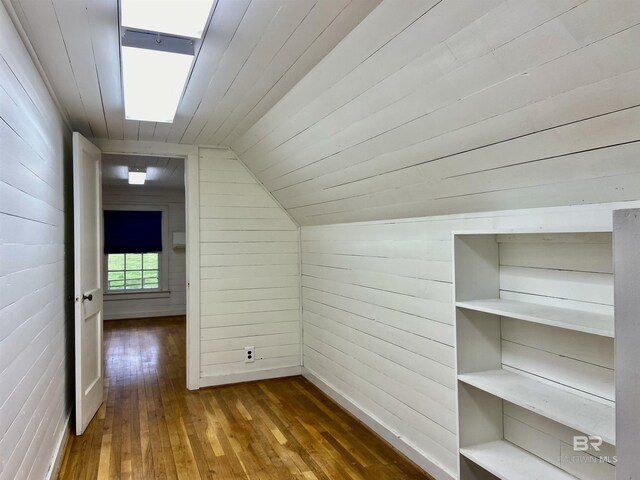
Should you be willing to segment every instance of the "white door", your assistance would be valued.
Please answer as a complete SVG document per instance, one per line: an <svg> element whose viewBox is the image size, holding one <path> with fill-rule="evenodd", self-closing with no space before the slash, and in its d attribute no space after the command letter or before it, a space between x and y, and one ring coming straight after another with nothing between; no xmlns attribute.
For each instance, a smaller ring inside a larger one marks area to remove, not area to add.
<svg viewBox="0 0 640 480"><path fill-rule="evenodd" d="M103 304L102 275L102 213L101 190L101 151L81 135L74 131L73 136L73 180L74 202L74 285L75 307L75 346L76 434L81 436L104 400L103 374Z"/></svg>

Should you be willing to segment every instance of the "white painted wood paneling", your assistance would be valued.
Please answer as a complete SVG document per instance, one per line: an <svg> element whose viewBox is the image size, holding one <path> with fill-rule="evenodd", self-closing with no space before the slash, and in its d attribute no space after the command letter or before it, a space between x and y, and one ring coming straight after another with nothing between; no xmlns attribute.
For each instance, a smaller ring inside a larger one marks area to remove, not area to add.
<svg viewBox="0 0 640 480"><path fill-rule="evenodd" d="M63 445L71 409L69 356L73 356L68 335L73 331L73 309L66 299L72 292L72 281L68 267L71 237L67 228L69 201L70 134L16 30L4 5L0 4L0 134L2 165L0 172L0 311L0 480L47 478Z"/></svg>
<svg viewBox="0 0 640 480"><path fill-rule="evenodd" d="M201 366L202 386L253 378L258 374L267 376L269 371L291 374L291 367L301 366L300 343L300 307L298 227L240 162L231 150L201 148L199 176L200 204L200 264ZM244 346L255 346L255 363L244 363Z"/></svg>
<svg viewBox="0 0 640 480"><path fill-rule="evenodd" d="M633 0L502 1L408 2L385 0L247 132L231 141L232 148L299 223L305 225L598 202L638 199L640 138L636 126L639 120L640 53L635 46L640 40L640 4Z"/></svg>
<svg viewBox="0 0 640 480"><path fill-rule="evenodd" d="M21 23L32 41L36 53L74 128L88 137L133 140L149 140L211 145L226 144L246 131L308 72L378 4L381 0L217 0L214 4L214 12L201 40L197 42L194 66L173 124L125 120L120 75L118 2L110 0L56 0L44 2L37 0L6 0L14 6Z"/></svg>
<svg viewBox="0 0 640 480"><path fill-rule="evenodd" d="M301 231L303 303L303 340L305 369L325 383L386 429L396 434L408 447L453 476L456 469L456 432L452 271L452 231L527 230L604 232L611 229L611 211L617 208L637 206L638 201L619 204L521 210L399 220L302 227ZM565 375L572 392L585 387L586 368L598 378L588 399L611 405L612 394L612 338L571 331L574 341L570 341L553 327L522 322L516 328L511 320L503 323L504 342L512 345L510 359L523 363L533 356L537 361L523 366L539 373L563 357L550 376ZM510 243L503 257L507 269L536 270L530 262L537 260L543 267L542 272L556 271L568 275L584 274L577 290L569 295L560 275L553 279L559 292L568 298L566 306L609 315L611 306L585 302L584 292L592 292L592 283L609 288L611 259L602 259L602 252L611 248L611 239L595 234L586 242L572 244L575 253L567 256L563 246L551 245L548 255L531 255L539 245ZM532 286L516 295L530 295L537 284L533 275L518 275ZM561 438L570 443L566 431L554 434L559 456ZM586 260L582 255L585 249L599 253ZM555 299L547 297L546 302L553 304Z"/></svg>
<svg viewBox="0 0 640 480"><path fill-rule="evenodd" d="M168 271L164 272L168 277L168 288L170 295L166 297L137 299L134 294L128 299L122 299L120 294L116 299L110 298L107 293L104 298L104 316L106 320L115 319L162 316L177 315L184 315L186 311L186 249L174 249L171 240L173 232L185 232L185 189L166 189L143 186L115 187L103 186L103 204L109 206L133 208L137 205L142 205L146 207L166 207L167 217L162 222L168 222L169 242L162 247L168 252ZM184 180L184 168L181 168L182 177ZM176 161L185 162L180 159Z"/></svg>

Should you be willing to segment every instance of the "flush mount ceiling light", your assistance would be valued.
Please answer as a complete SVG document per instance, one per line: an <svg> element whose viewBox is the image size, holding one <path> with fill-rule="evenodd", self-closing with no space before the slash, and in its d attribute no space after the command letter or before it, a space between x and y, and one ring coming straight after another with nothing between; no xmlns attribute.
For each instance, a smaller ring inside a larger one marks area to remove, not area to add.
<svg viewBox="0 0 640 480"><path fill-rule="evenodd" d="M182 38L131 30L126 30L122 39L122 70L125 111L125 118L133 120L172 123L185 86L194 56L194 45L191 39Z"/></svg>
<svg viewBox="0 0 640 480"><path fill-rule="evenodd" d="M128 183L132 185L143 185L146 180L146 168L129 167L128 174Z"/></svg>
<svg viewBox="0 0 640 480"><path fill-rule="evenodd" d="M193 38L201 38L215 0L121 0L121 26L132 28Z"/></svg>

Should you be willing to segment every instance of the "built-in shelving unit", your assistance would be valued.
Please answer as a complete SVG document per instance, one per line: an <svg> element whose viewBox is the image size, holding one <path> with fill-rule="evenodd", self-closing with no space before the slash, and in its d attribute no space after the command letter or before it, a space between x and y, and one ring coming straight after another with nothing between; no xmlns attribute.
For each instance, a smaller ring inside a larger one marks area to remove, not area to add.
<svg viewBox="0 0 640 480"><path fill-rule="evenodd" d="M601 480L614 478L615 412L613 376L613 344L614 332L611 234L573 232L519 235L512 233L454 234L454 250L460 470L459 480L494 478L507 479L576 479ZM584 434L604 443L602 449L591 447L586 451L573 449L573 437Z"/></svg>

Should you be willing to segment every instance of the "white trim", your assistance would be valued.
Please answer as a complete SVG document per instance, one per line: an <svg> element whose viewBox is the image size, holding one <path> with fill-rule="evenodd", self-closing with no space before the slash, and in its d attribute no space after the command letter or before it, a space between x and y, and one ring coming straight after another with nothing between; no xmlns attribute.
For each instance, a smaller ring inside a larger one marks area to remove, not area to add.
<svg viewBox="0 0 640 480"><path fill-rule="evenodd" d="M185 162L185 227L186 241L187 317L186 340L187 344L186 375L187 388L194 391L200 387L201 365L200 344L201 340L200 317L200 208L199 181L199 150L194 153L189 153Z"/></svg>
<svg viewBox="0 0 640 480"><path fill-rule="evenodd" d="M200 380L200 387L207 387L223 385L260 380L288 377L301 375L301 366L290 366L292 367L287 367L268 369L249 372L245 372L219 375L202 377Z"/></svg>
<svg viewBox="0 0 640 480"><path fill-rule="evenodd" d="M168 298L171 294L171 290L132 290L126 291L127 290L120 292L106 293L102 296L104 301L110 301L135 300L161 298Z"/></svg>
<svg viewBox="0 0 640 480"><path fill-rule="evenodd" d="M386 219L311 225L302 225L302 227L311 229L332 228L343 228L347 226L361 226L434 222L456 220L468 220L481 218L490 219L497 223L495 229L468 231L456 231L457 234L474 234L486 232L491 233L510 233L500 226L515 217L526 218L543 214L548 217L545 222L539 223L540 233L557 232L587 231L591 232L604 231L612 231L612 210L621 209L640 208L640 200L628 200L619 202L613 202L520 209L501 210L426 216L411 217L395 219ZM522 230L532 233L536 227L512 228L513 233L518 233ZM589 220L589 225L585 224L585 219Z"/></svg>
<svg viewBox="0 0 640 480"><path fill-rule="evenodd" d="M187 283L186 328L186 381L188 389L193 390L200 388L200 274L199 263L200 259L199 246L199 146L132 140L91 139L104 153L132 155L169 156L185 158L185 201L187 245L186 250L186 279Z"/></svg>
<svg viewBox="0 0 640 480"><path fill-rule="evenodd" d="M190 155L198 156L198 147L194 145L187 145L148 141L128 140L115 140L94 138L90 140L105 153L110 154L140 155L155 156L163 156L186 157Z"/></svg>
<svg viewBox="0 0 640 480"><path fill-rule="evenodd" d="M298 283L299 305L299 339L300 343L299 358L300 365L304 367L304 333L303 310L303 298L302 275L302 229L299 225L297 230L298 248Z"/></svg>
<svg viewBox="0 0 640 480"><path fill-rule="evenodd" d="M59 434L51 460L50 467L45 476L45 480L52 480L57 478L62 464L67 443L70 435L71 425L70 426L71 418L71 413L70 411L63 423L62 431Z"/></svg>
<svg viewBox="0 0 640 480"><path fill-rule="evenodd" d="M341 393L332 388L320 377L304 367L302 369L302 375L329 397L389 444L430 475L439 480L454 480L454 475L446 470L430 459L410 444L403 440L401 436L394 432L371 416Z"/></svg>
<svg viewBox="0 0 640 480"><path fill-rule="evenodd" d="M146 312L124 313L117 313L106 315L102 318L106 321L115 320L131 319L144 318L149 318L164 317L186 315L185 308L181 306L171 309L163 308L162 310L153 312L145 311Z"/></svg>
<svg viewBox="0 0 640 480"><path fill-rule="evenodd" d="M211 145L203 144L199 144L197 145L199 149L214 149L228 151L228 150L232 150L229 146Z"/></svg>
<svg viewBox="0 0 640 480"><path fill-rule="evenodd" d="M539 228L506 228L492 229L470 230L452 230L452 236L477 235L503 235L538 234L558 234L581 233L610 233L612 230L608 225L598 224L586 229L577 225L572 225L565 227L561 226L550 228L542 226Z"/></svg>
<svg viewBox="0 0 640 480"><path fill-rule="evenodd" d="M640 307L640 299L637 294L640 283L640 255L637 248L640 235L640 209L632 210L617 210L613 212L614 220L613 240L614 264L615 356L615 377L616 391L615 395L616 431L616 454L619 460L616 466L616 477L620 479L638 478L638 471L640 467L640 458L637 454L637 446L640 435L639 427L640 421L637 414L637 399L640 392L640 381L637 374L637 368L640 353L637 347L640 340L640 327L638 323L638 311Z"/></svg>

